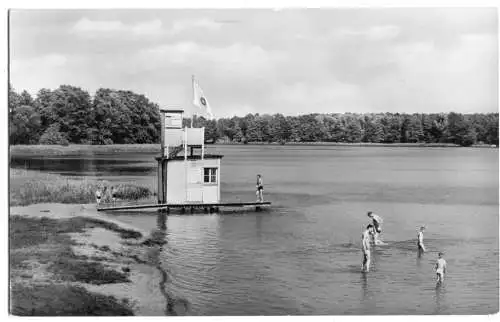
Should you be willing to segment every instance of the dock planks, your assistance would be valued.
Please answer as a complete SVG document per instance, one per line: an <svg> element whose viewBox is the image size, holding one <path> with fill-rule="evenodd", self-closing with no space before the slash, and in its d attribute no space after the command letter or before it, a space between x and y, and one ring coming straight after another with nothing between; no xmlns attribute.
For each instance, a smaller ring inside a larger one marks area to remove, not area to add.
<svg viewBox="0 0 500 322"><path fill-rule="evenodd" d="M257 210L264 206L270 206L272 202L223 202L221 203L194 203L172 204L156 204L134 205L127 205L108 207L103 207L96 209L99 211L125 210L140 209L163 208L173 208L171 209L179 208L183 209L204 208L211 209L215 208L232 207L242 207L255 206Z"/></svg>

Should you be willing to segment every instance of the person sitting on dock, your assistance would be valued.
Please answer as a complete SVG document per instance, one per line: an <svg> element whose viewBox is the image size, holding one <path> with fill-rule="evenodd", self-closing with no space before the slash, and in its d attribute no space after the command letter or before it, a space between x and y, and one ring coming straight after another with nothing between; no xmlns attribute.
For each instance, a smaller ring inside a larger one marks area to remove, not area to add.
<svg viewBox="0 0 500 322"><path fill-rule="evenodd" d="M257 175L257 180L256 187L257 189L256 194L258 198L257 197L257 202L263 202L263 182L262 178L260 174Z"/></svg>

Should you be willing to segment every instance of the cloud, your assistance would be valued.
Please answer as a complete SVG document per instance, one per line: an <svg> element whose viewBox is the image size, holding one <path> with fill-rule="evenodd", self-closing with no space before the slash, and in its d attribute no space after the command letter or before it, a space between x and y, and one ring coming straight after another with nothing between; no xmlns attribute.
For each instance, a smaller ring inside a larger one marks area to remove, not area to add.
<svg viewBox="0 0 500 322"><path fill-rule="evenodd" d="M96 21L85 18L81 18L73 27L73 31L85 33L90 32L111 32L122 31L126 29L126 26L120 21L112 20L114 21Z"/></svg>
<svg viewBox="0 0 500 322"><path fill-rule="evenodd" d="M126 34L132 34L141 36L148 35L159 35L162 31L162 20L156 19L151 21L139 22L135 24L124 24L123 22L116 20L91 20L84 17L77 22L72 28L72 32L84 35L90 35L96 37L104 37L113 34L121 33Z"/></svg>
<svg viewBox="0 0 500 322"><path fill-rule="evenodd" d="M462 112L482 112L498 110L498 82L497 75L498 65L497 58L498 54L496 36L490 35L461 35L455 47L440 47L431 42L422 41L397 45L393 49L393 58L397 67L392 73L384 75L376 82L364 88L365 96L379 109L384 108L389 111L433 112L447 110L452 110Z"/></svg>
<svg viewBox="0 0 500 322"><path fill-rule="evenodd" d="M216 22L212 20L205 18L199 19L192 19L180 20L174 21L170 30L169 31L170 34L178 34L184 31L194 29L198 29L215 31L221 29L221 23Z"/></svg>
<svg viewBox="0 0 500 322"><path fill-rule="evenodd" d="M23 84L22 89L34 94L42 87L58 87L62 83L58 83L62 72L63 73L68 61L67 57L64 55L56 53L50 54L35 58L25 59L12 59L10 63L10 80L12 84ZM43 86L39 86L39 78L43 78L44 82Z"/></svg>
<svg viewBox="0 0 500 322"><path fill-rule="evenodd" d="M85 17L78 20L71 30L74 32L84 34L90 34L94 36L105 36L109 33L131 33L142 36L145 35L160 35L162 34L172 36L180 34L186 31L196 30L211 31L215 31L220 29L222 24L206 18L194 19L188 19L174 20L170 28L164 28L162 20L158 19L140 22L133 24L126 24L118 20L91 20Z"/></svg>
<svg viewBox="0 0 500 322"><path fill-rule="evenodd" d="M162 29L162 24L161 20L157 19L154 20L150 22L148 22L138 23L130 28L132 32L138 35L152 35L161 33Z"/></svg>
<svg viewBox="0 0 500 322"><path fill-rule="evenodd" d="M395 39L400 33L400 27L392 25L379 25L363 29L342 28L333 31L333 37L343 39L351 37L363 37L368 40L374 41L378 41Z"/></svg>
<svg viewBox="0 0 500 322"><path fill-rule="evenodd" d="M80 86L91 91L102 86L145 93L158 104L177 104L188 107L191 101L191 74L197 75L217 115L256 113L280 113L391 111L395 112L474 111L498 111L498 64L497 15L495 10L443 9L386 9L380 10L350 9L346 10L284 10L280 12L269 10L196 10L80 11L47 13L27 11L12 17L10 29L11 79L15 89L37 89L68 84Z"/></svg>
<svg viewBox="0 0 500 322"><path fill-rule="evenodd" d="M180 42L176 43L161 45L156 47L143 50L138 54L138 60L146 66L160 66L166 63L171 64L177 64L189 66L201 66L213 68L216 73L223 74L245 76L259 76L259 74L263 74L267 75L274 74L276 65L286 60L287 55L281 51L265 50L260 46L241 43L235 43L228 46L220 47L209 46L192 42Z"/></svg>
<svg viewBox="0 0 500 322"><path fill-rule="evenodd" d="M369 107L363 98L363 94L358 86L351 84L342 83L334 80L314 84L301 82L279 87L277 91L273 92L271 98L274 106L279 107L281 113L290 115L292 111L307 111L321 113L328 113L348 111L362 111Z"/></svg>
<svg viewBox="0 0 500 322"><path fill-rule="evenodd" d="M377 41L379 40L392 39L396 38L399 34L400 32L400 28L396 26L373 26L366 31L366 37L371 40Z"/></svg>

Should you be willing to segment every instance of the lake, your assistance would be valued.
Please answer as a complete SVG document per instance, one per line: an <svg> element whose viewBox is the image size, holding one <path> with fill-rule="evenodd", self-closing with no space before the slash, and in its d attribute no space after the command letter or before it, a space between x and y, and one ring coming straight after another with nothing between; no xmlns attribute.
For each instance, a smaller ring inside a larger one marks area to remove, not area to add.
<svg viewBox="0 0 500 322"><path fill-rule="evenodd" d="M223 154L221 176L221 194L224 201L253 201L255 197L255 177L259 172L264 178L264 198L274 203L269 211L213 214L170 214L166 219L164 237L168 243L161 248L161 263L168 276L166 288L176 297L187 301L189 315L274 315L411 314L490 314L498 311L499 295L498 229L499 225L498 149L386 147L276 146L209 146L209 152ZM34 169L66 175L83 175L99 177L115 182L136 182L156 189L156 162L153 154L123 154L117 155L102 154L79 157L13 158L11 166ZM384 219L382 238L389 245L376 247L373 256L372 270L366 274L361 273L360 237L363 229L368 223L367 211L373 211ZM152 231L158 230L158 214L154 211L108 213L108 215L138 227ZM438 251L443 251L448 264L448 273L442 286L436 288L434 266ZM429 251L418 259L416 248L417 229L423 224L427 227L423 240Z"/></svg>

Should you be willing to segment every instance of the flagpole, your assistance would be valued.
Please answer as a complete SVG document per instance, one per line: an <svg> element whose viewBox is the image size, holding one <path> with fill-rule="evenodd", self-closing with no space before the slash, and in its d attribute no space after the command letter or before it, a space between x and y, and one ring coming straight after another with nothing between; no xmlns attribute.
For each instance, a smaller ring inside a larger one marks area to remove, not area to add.
<svg viewBox="0 0 500 322"><path fill-rule="evenodd" d="M192 75L192 79L193 95L193 103L195 99L194 89L195 89L194 87L195 77L196 76ZM194 110L191 117L191 128L193 128Z"/></svg>

